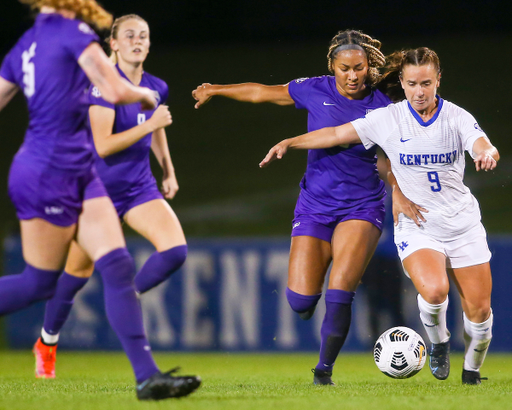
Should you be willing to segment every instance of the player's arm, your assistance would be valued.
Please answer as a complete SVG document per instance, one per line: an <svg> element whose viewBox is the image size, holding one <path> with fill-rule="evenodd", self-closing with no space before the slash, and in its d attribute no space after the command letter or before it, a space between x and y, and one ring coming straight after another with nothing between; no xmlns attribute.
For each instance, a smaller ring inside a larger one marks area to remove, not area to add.
<svg viewBox="0 0 512 410"><path fill-rule="evenodd" d="M163 171L162 184L162 192L165 198L169 199L173 199L179 189L174 167L171 158L167 141L166 133L164 128L160 128L154 132L152 137L151 148L155 156Z"/></svg>
<svg viewBox="0 0 512 410"><path fill-rule="evenodd" d="M291 97L288 90L288 84L282 85L275 85L271 86L255 83L247 83L223 85L204 83L196 88L192 93L193 98L198 102L194 105L196 109L209 101L214 96L221 96L244 102L259 103L268 102L280 105L290 105L295 103Z"/></svg>
<svg viewBox="0 0 512 410"><path fill-rule="evenodd" d="M277 159L281 159L286 153L288 149L322 149L334 147L341 145L362 143L354 127L351 122L337 127L326 127L294 138L286 139L273 147L259 165L261 167L265 167L271 162Z"/></svg>
<svg viewBox="0 0 512 410"><path fill-rule="evenodd" d="M482 170L487 171L495 169L500 158L498 150L491 143L487 137L479 137L475 142L473 146L474 159L476 170L478 171Z"/></svg>
<svg viewBox="0 0 512 410"><path fill-rule="evenodd" d="M112 133L115 117L115 111L114 109L96 105L92 105L89 109L89 117L95 146L99 156L103 158L121 151L129 147L147 135L172 123L172 118L167 106L162 105L157 108L150 119L139 125L123 132L119 133Z"/></svg>
<svg viewBox="0 0 512 410"><path fill-rule="evenodd" d="M400 213L402 213L414 221L416 225L421 226L421 222L427 222L421 212L429 212L426 209L417 205L408 199L402 192L392 171L390 159L386 157L387 167L387 180L392 189L392 206L393 218L395 226L398 225L399 220L398 217Z"/></svg>
<svg viewBox="0 0 512 410"><path fill-rule="evenodd" d="M0 111L7 105L17 92L19 89L16 84L10 82L1 77L0 78Z"/></svg>
<svg viewBox="0 0 512 410"><path fill-rule="evenodd" d="M136 102L141 102L144 109L153 109L157 104L156 98L153 92L147 88L134 86L126 80L121 77L98 43L93 42L83 51L78 60L79 64L89 79L98 89L105 100L113 104L130 104Z"/></svg>

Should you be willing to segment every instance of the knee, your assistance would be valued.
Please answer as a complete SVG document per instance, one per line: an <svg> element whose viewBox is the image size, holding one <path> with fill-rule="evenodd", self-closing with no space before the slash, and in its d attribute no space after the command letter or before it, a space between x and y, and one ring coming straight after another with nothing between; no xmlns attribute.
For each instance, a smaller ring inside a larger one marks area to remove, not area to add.
<svg viewBox="0 0 512 410"><path fill-rule="evenodd" d="M447 299L449 290L447 286L433 284L433 285L423 289L420 293L424 300L428 303L434 305L438 305L443 303Z"/></svg>
<svg viewBox="0 0 512 410"><path fill-rule="evenodd" d="M34 301L51 299L55 293L60 272L38 270L32 267L30 267L27 272L31 277L27 284L26 293L29 298Z"/></svg>
<svg viewBox="0 0 512 410"><path fill-rule="evenodd" d="M314 308L317 304L321 296L321 293L316 295L302 295L293 291L286 287L286 296L289 304L293 311L298 313L302 313L310 310Z"/></svg>
<svg viewBox="0 0 512 410"><path fill-rule="evenodd" d="M128 252L126 248L119 248L105 255L96 261L96 266L102 277L104 284L107 286L121 287L126 286L132 286L135 272L135 264L132 257Z"/></svg>
<svg viewBox="0 0 512 410"><path fill-rule="evenodd" d="M188 245L180 245L182 246L177 246L166 251L161 253L169 260L169 264L173 272L178 269L183 265L186 260L188 252Z"/></svg>
<svg viewBox="0 0 512 410"><path fill-rule="evenodd" d="M486 321L490 317L491 313L490 303L491 302L487 303L483 301L480 304L471 306L466 313L466 317L473 323L482 323Z"/></svg>

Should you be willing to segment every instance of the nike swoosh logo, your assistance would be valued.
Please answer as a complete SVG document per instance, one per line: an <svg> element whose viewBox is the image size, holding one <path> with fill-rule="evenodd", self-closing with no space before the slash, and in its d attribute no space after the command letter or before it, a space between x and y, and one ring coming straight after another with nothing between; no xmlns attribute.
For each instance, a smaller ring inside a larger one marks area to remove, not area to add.
<svg viewBox="0 0 512 410"><path fill-rule="evenodd" d="M337 105L332 103L323 102L323 105L326 106L332 106Z"/></svg>
<svg viewBox="0 0 512 410"><path fill-rule="evenodd" d="M476 352L484 352L488 349L485 348L481 350L475 349L473 350Z"/></svg>
<svg viewBox="0 0 512 410"><path fill-rule="evenodd" d="M401 136L400 141L402 142L406 142L410 140L411 139L413 138L411 138L404 140Z"/></svg>
<svg viewBox="0 0 512 410"><path fill-rule="evenodd" d="M424 323L424 326L429 327L434 327L437 325L429 325Z"/></svg>

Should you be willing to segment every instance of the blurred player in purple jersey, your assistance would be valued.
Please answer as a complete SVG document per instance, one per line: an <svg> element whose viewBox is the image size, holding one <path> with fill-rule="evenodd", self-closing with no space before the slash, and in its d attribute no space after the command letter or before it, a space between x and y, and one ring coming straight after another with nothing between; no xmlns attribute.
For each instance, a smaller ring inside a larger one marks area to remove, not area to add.
<svg viewBox="0 0 512 410"><path fill-rule="evenodd" d="M165 280L184 263L187 253L185 236L176 215L164 198L172 199L178 190L178 186L168 147L164 128L173 122L167 106L161 104L155 110L143 110L139 103L117 106L103 99L99 89L93 85L89 91L89 117L97 153L96 162L97 172L114 204L119 217L153 244L157 250L148 260L135 277L135 289L142 294ZM75 294L84 286L94 269L94 262L74 240L69 254L64 273L60 277L55 295L48 303L41 337L34 347L36 358L36 377L54 378L55 374L56 349L60 331L70 312ZM133 84L149 88L158 96L159 103L164 103L168 95L168 88L165 82L143 71L143 63L148 55L150 44L148 24L138 15L127 15L114 20L109 41L112 52L111 58L117 63L117 68L121 76ZM151 172L149 158L151 148L163 169L162 195Z"/></svg>
<svg viewBox="0 0 512 410"><path fill-rule="evenodd" d="M137 395L139 399L160 399L187 395L199 386L200 380L195 377L174 377L167 373L161 373L154 362L142 323L142 314L133 285L134 263L127 250L115 209L94 167L94 153L86 125L88 104L87 89L92 81L106 101L115 104L130 104L140 102L144 109L153 110L158 103L154 91L143 87L137 87L121 77L98 44L98 37L82 18L102 28L109 27L113 18L94 1L62 0L22 0L40 11L33 26L20 39L3 61L0 70L0 109L6 105L19 89L24 91L31 119L23 144L13 160L9 176L9 194L15 206L20 223L25 270L20 274L0 278L0 314L4 315L21 309L37 301L52 298L72 243L74 239L95 263L104 283L105 302L108 319L118 336L133 367L137 383Z"/></svg>
<svg viewBox="0 0 512 410"><path fill-rule="evenodd" d="M440 62L436 52L425 47L416 49L398 51L387 57L385 77L399 80L387 83L402 93L402 101L374 111L365 117L337 127L329 127L283 141L272 148L259 166L264 167L274 160L282 158L289 149L322 149L343 144L363 143L368 150L378 144L388 156L389 169L393 168L393 174L388 173L389 181L393 188L394 241L405 272L416 288L420 318L431 342L429 366L433 376L440 380L446 380L450 373L450 332L447 328L446 315L448 306L449 278L454 282L460 295L463 318L465 349L462 377L462 384L481 385L480 371L492 338L493 316L491 305L492 275L489 262L491 258L478 202L463 182L466 150L473 158L476 170L490 171L496 168L500 155L472 115L462 108L440 97L437 93L441 78Z"/></svg>
<svg viewBox="0 0 512 410"><path fill-rule="evenodd" d="M328 385L333 384L331 377L335 360L347 337L351 320L351 307L357 287L379 240L385 215L385 185L378 175L376 149L367 151L360 143L326 149L310 150L292 225L290 259L286 295L291 307L304 320L311 318L321 295L326 273L332 261L332 266L326 296L326 313L321 330L320 359L314 370L314 384ZM292 105L308 111L308 131L343 124L364 116L370 111L391 104L390 98L375 87L380 78L378 68L385 64L380 42L361 32L349 30L340 32L332 39L327 56L329 70L335 75L297 79L287 84L271 86L253 83L226 85L203 84L192 92L198 109L216 95L253 103L269 102L280 105Z"/></svg>

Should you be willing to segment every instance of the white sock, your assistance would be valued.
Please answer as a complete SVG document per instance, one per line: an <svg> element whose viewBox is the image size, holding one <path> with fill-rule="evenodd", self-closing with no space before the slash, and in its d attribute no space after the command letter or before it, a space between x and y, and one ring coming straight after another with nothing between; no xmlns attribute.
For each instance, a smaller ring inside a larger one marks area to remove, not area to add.
<svg viewBox="0 0 512 410"><path fill-rule="evenodd" d="M435 344L444 343L450 340L450 333L447 329L446 322L446 313L448 305L448 296L443 303L436 305L431 304L425 301L419 293L418 295L418 305L420 312L420 316L426 332L431 342Z"/></svg>
<svg viewBox="0 0 512 410"><path fill-rule="evenodd" d="M44 329L45 328L42 328L41 335L42 341L46 344L52 345L53 344L57 344L59 339L59 334L53 335L48 334Z"/></svg>
<svg viewBox="0 0 512 410"><path fill-rule="evenodd" d="M471 322L463 313L464 327L465 353L463 367L465 370L478 371L482 365L486 356L492 337L493 314L491 309L490 317L485 321L481 323L477 323Z"/></svg>

